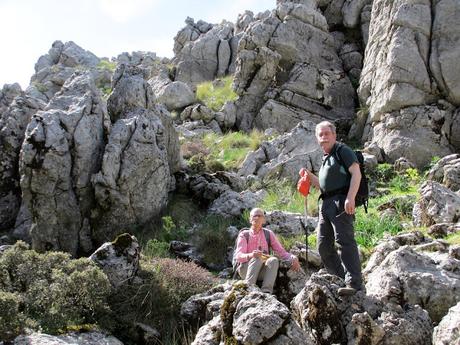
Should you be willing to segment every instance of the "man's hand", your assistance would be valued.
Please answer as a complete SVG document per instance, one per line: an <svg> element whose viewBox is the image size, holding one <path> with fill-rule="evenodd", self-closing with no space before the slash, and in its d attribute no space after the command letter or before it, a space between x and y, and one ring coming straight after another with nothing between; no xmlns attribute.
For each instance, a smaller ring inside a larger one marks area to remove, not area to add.
<svg viewBox="0 0 460 345"><path fill-rule="evenodd" d="M293 271L299 271L300 269L300 265L299 260L295 255L292 260L291 269L295 270Z"/></svg>
<svg viewBox="0 0 460 345"><path fill-rule="evenodd" d="M262 256L263 252L259 250L254 250L252 253L252 258L260 258Z"/></svg>
<svg viewBox="0 0 460 345"><path fill-rule="evenodd" d="M346 213L351 215L355 213L355 200L347 197L344 204L344 209Z"/></svg>

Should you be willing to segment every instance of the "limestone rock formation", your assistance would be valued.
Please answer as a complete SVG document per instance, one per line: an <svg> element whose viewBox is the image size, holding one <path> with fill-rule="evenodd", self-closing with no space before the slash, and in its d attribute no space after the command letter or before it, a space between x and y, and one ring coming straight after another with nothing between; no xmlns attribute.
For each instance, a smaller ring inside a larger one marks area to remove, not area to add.
<svg viewBox="0 0 460 345"><path fill-rule="evenodd" d="M168 161L167 131L161 120L159 113L163 107L158 106L149 110L140 108L126 114L114 124L106 145L101 168L92 180L94 186L96 200L99 207L97 213L92 216L98 230L92 233L97 242L103 242L111 239L125 227L134 224L144 224L159 213L166 205L171 184L170 169Z"/></svg>
<svg viewBox="0 0 460 345"><path fill-rule="evenodd" d="M409 0L374 0L367 48L358 92L361 103L369 111L368 124L362 139L381 148L387 161L392 162L403 155L419 167L425 166L433 155L443 156L458 150L457 134L452 133L451 127L458 128L457 109L460 104L459 97L459 68L457 61L460 56L458 26L453 24L455 15L460 12L460 3L453 1L435 1L425 0L414 3Z"/></svg>
<svg viewBox="0 0 460 345"><path fill-rule="evenodd" d="M180 81L174 81L170 80L168 76L160 75L150 79L148 82L152 89L155 97L155 102L164 104L166 108L170 111L178 109L182 109L187 106L191 104L195 101L195 96L191 89L190 89L188 85Z"/></svg>
<svg viewBox="0 0 460 345"><path fill-rule="evenodd" d="M433 345L441 345L454 344L459 341L460 337L460 331L459 327L460 321L460 302L454 306L450 308L448 313L435 328L433 334Z"/></svg>
<svg viewBox="0 0 460 345"><path fill-rule="evenodd" d="M430 170L428 174L428 179L441 183L448 188L455 192L460 190L460 154L453 154L444 157L437 162Z"/></svg>
<svg viewBox="0 0 460 345"><path fill-rule="evenodd" d="M323 153L315 137L315 123L308 121L301 121L294 129L289 132L268 142L263 142L258 150L248 154L237 174L244 176L255 175L258 179L262 180L267 177L270 177L279 179L286 178L296 183L298 179L298 172L300 168L305 167L315 172L319 171L320 166Z"/></svg>
<svg viewBox="0 0 460 345"><path fill-rule="evenodd" d="M249 287L244 282L240 281L234 284L232 289L224 292L224 298L220 307L220 313L204 326L200 328L192 344L197 345L203 345L218 344L222 342L235 341L239 343L256 344L286 344L295 345L305 344L307 345L314 344L309 336L303 331L299 327L292 319L288 308L273 296L262 292L256 287Z"/></svg>
<svg viewBox="0 0 460 345"><path fill-rule="evenodd" d="M180 31L175 38L174 50L176 67L175 80L180 81L193 86L203 81L212 80L216 77L220 77L229 73L230 66L235 55L234 48L238 44L232 41L234 34L234 24L225 21L220 24L214 25L201 21L196 22L191 18L187 18L186 22L187 26Z"/></svg>
<svg viewBox="0 0 460 345"><path fill-rule="evenodd" d="M72 332L58 336L53 336L42 333L33 333L29 335L22 335L16 338L13 343L15 345L82 345L124 345L121 341L114 337L101 332L91 331L93 332L83 333Z"/></svg>
<svg viewBox="0 0 460 345"><path fill-rule="evenodd" d="M349 121L353 115L355 94L351 84L342 67L342 62L338 57L333 36L329 32L326 20L317 7L316 1L282 1L269 16L253 22L249 25L240 41L237 59L234 85L239 98L236 102L238 110L237 126L243 130L250 130L253 125L262 129L273 127L283 131L289 131L302 120L309 119L317 122L324 119Z"/></svg>
<svg viewBox="0 0 460 345"><path fill-rule="evenodd" d="M457 223L460 219L460 195L443 186L437 182L428 180L429 181L424 182L420 188L420 200L415 205L413 211L414 224L428 226L438 223Z"/></svg>
<svg viewBox="0 0 460 345"><path fill-rule="evenodd" d="M5 93L3 100L5 101L14 94L17 94L7 108L3 107L4 111L0 112L0 229L8 229L13 226L21 204L21 193L19 185L19 154L24 138L26 128L33 114L42 109L46 106L45 102L32 96L30 90L23 92L17 89L18 93L14 91Z"/></svg>
<svg viewBox="0 0 460 345"><path fill-rule="evenodd" d="M55 95L45 109L35 114L27 127L26 133L21 152L20 163L21 186L24 201L32 216L33 222L31 230L33 248L40 251L49 250L62 250L76 255L79 250L83 252L91 250L91 246L83 246L90 231L88 220L89 214L94 204L93 188L91 184L91 176L99 170L104 147L104 138L108 131L108 117L105 105L90 73L75 73L64 85L61 91Z"/></svg>
<svg viewBox="0 0 460 345"><path fill-rule="evenodd" d="M367 343L372 345L383 344L431 344L432 328L428 313L418 306L406 305L404 309L399 305L392 303L385 304L378 300L360 292L350 297L340 297L337 292L338 288L343 286L343 280L321 271L310 277L304 288L294 299L291 303L291 307L294 318L304 331L312 336L315 344L334 344L338 343L359 344Z"/></svg>
<svg viewBox="0 0 460 345"><path fill-rule="evenodd" d="M35 87L39 92L45 96L47 100L51 99L55 93L59 91L69 77L77 70L90 70L93 75L96 85L102 88L107 87L110 83L111 73L98 66L101 60L91 52L85 50L71 41L64 43L60 41L55 41L48 53L40 57L35 65L35 73L31 79L31 85Z"/></svg>
<svg viewBox="0 0 460 345"><path fill-rule="evenodd" d="M106 242L93 253L89 258L91 260L95 262L104 272L114 288L118 288L125 284L129 283L135 276L139 268L140 250L139 244L136 238L126 233L120 235L112 242Z"/></svg>
<svg viewBox="0 0 460 345"><path fill-rule="evenodd" d="M421 306L427 311L434 322L439 322L449 309L460 301L460 277L458 269L459 265L457 262L456 267L449 268L441 264L445 261L436 262L426 254L421 252L416 252L408 246L404 246L389 253L377 268L372 271L367 277L367 281L366 288L369 295L374 296L387 302L394 302L403 305L407 303L414 305L416 304Z"/></svg>

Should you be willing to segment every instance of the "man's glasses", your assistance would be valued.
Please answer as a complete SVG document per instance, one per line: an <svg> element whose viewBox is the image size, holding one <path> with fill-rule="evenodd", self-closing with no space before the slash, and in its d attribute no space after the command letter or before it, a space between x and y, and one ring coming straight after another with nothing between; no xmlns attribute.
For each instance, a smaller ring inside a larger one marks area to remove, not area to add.
<svg viewBox="0 0 460 345"><path fill-rule="evenodd" d="M262 217L265 215L261 214L253 214L255 215L250 216L254 218L255 217Z"/></svg>

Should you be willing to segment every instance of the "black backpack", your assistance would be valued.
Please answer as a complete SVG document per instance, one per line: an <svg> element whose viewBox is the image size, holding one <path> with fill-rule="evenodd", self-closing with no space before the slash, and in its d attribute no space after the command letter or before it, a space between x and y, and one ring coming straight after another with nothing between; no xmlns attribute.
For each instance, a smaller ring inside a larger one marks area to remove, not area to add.
<svg viewBox="0 0 460 345"><path fill-rule="evenodd" d="M361 179L358 191L355 198L355 206L364 206L365 213L368 213L368 202L369 196L368 179L365 173L364 161L364 157L361 151L357 150L353 150L358 160L359 165L361 174ZM344 145L339 143L335 151L336 156L339 163L344 167L349 175L349 172L346 167L339 153L340 150Z"/></svg>
<svg viewBox="0 0 460 345"><path fill-rule="evenodd" d="M249 228L244 228L242 229L241 229L235 241L235 244L233 250L232 266L233 268L233 276L235 279L239 263L235 257L238 239L240 234L241 234L242 232L245 237L247 244L249 240ZM270 231L264 228L263 229L265 237L269 250L270 252L271 248L271 244Z"/></svg>

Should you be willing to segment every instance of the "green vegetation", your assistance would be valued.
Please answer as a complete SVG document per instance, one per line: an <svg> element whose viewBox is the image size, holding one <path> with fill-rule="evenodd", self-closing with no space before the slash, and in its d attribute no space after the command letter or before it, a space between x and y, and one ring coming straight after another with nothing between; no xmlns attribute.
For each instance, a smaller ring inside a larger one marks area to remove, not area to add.
<svg viewBox="0 0 460 345"><path fill-rule="evenodd" d="M73 260L68 253L52 252L41 254L29 249L25 243L17 242L13 247L5 251L0 257L0 339L6 340L10 339L27 328L53 334L59 333L72 326L98 322L108 310L107 298L110 292L110 284L105 274L91 261L85 258Z"/></svg>
<svg viewBox="0 0 460 345"><path fill-rule="evenodd" d="M107 70L111 72L112 73L115 71L117 64L116 62L107 60L105 59L101 59L97 66L98 69L101 70Z"/></svg>
<svg viewBox="0 0 460 345"><path fill-rule="evenodd" d="M215 111L219 111L222 107L226 101L232 101L237 99L237 94L233 90L231 86L233 81L233 77L228 75L227 77L210 82L204 82L198 85L197 86L196 95L197 99L207 106L209 108Z"/></svg>
<svg viewBox="0 0 460 345"><path fill-rule="evenodd" d="M268 182L266 187L267 195L259 206L266 210L279 210L296 213L305 214L304 208L305 198L297 191L296 187L290 181L284 180L282 181L272 181ZM318 203L319 191L312 187L307 199L308 205L307 211L309 216L318 216Z"/></svg>
<svg viewBox="0 0 460 345"><path fill-rule="evenodd" d="M264 137L263 133L254 129L251 133L235 132L230 132L222 136L215 134L207 134L201 139L186 143L182 145L181 149L183 157L187 160L190 168L194 171L204 171L213 172L225 170L234 170L238 169L248 153L257 149L260 145Z"/></svg>
<svg viewBox="0 0 460 345"><path fill-rule="evenodd" d="M208 271L191 262L186 262L178 259L164 258L158 258L150 260L141 260L138 275L140 279L132 284L123 287L123 290L112 294L110 302L113 311L114 321L118 326L119 337L127 344L132 344L135 338L129 334L130 330L119 329L135 321L151 325L162 333L162 344L191 344L191 336L181 323L179 316L181 304L191 296L205 291L217 283Z"/></svg>
<svg viewBox="0 0 460 345"><path fill-rule="evenodd" d="M460 234L458 231L457 233L451 234L447 236L446 240L449 244L454 245L460 245Z"/></svg>

